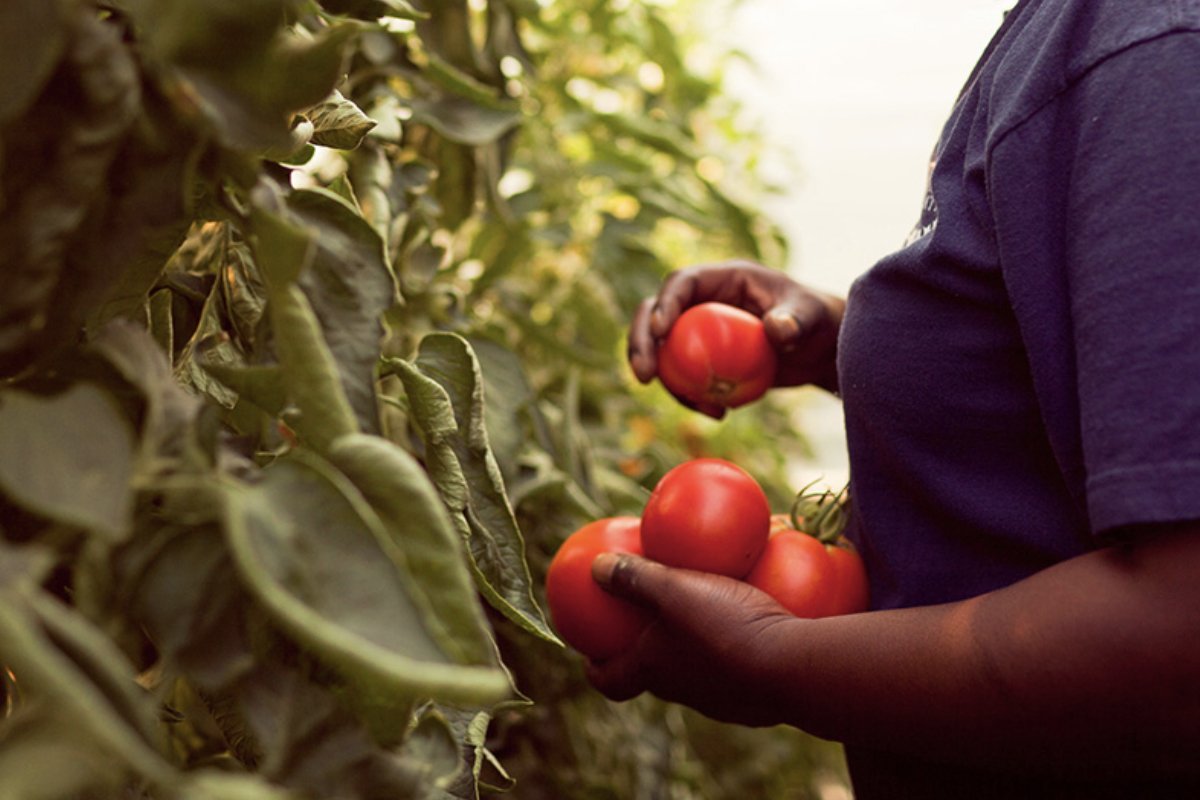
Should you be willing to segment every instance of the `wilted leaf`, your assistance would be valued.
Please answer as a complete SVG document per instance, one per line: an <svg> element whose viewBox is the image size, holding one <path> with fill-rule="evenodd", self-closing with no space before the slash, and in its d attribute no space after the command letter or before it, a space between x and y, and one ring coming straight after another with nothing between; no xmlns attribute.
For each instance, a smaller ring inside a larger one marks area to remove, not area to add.
<svg viewBox="0 0 1200 800"><path fill-rule="evenodd" d="M510 506L498 468L488 443L483 414L482 379L474 355L465 339L452 334L431 334L422 341L416 363L392 361L388 363L404 384L414 419L425 440L428 471L467 542L479 589L496 609L531 633L552 642L558 643L533 595L532 580L525 558L525 543Z"/></svg>
<svg viewBox="0 0 1200 800"><path fill-rule="evenodd" d="M351 150L358 146L376 123L361 111L358 106L335 90L332 95L321 103L306 110L304 114L312 123L314 130L311 140L314 144L338 149Z"/></svg>
<svg viewBox="0 0 1200 800"><path fill-rule="evenodd" d="M390 702L425 695L468 703L495 701L508 693L507 677L496 669L453 664L426 630L404 579L403 557L377 517L342 475L314 458L296 455L269 468L262 482L231 492L227 502L226 526L236 565L245 584L285 631L350 680L354 689Z"/></svg>
<svg viewBox="0 0 1200 800"><path fill-rule="evenodd" d="M493 453L508 486L515 477L519 455L526 442L525 429L525 415L534 398L533 392L520 360L515 353L498 343L488 339L474 338L469 342L476 354L484 384L485 425Z"/></svg>
<svg viewBox="0 0 1200 800"><path fill-rule="evenodd" d="M130 426L109 398L95 385L77 384L60 395L42 397L15 390L0 391L0 490L27 510L64 523L86 528L115 541L128 534L133 496L130 480L133 473L134 445Z"/></svg>

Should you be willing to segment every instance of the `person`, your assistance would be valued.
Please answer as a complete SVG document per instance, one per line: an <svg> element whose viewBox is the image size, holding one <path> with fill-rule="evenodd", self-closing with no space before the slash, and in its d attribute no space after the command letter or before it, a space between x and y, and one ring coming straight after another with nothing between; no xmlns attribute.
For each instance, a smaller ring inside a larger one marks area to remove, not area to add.
<svg viewBox="0 0 1200 800"><path fill-rule="evenodd" d="M643 383L656 377L655 348L684 308L711 299L758 313L781 357L777 386L813 383L842 396L854 502L849 534L866 561L873 603L866 613L819 619L790 618L764 594L737 580L667 567L628 554L597 557L592 574L606 590L652 610L655 621L630 651L587 668L591 682L614 701L649 692L725 721L754 725L789 724L844 744L856 798L1194 797L1200 783L1200 4L1192 0L1018 0L968 79L937 144L924 206L911 239L856 280L846 302L808 289L776 270L745 261L695 266L673 273L633 316L628 361Z"/></svg>

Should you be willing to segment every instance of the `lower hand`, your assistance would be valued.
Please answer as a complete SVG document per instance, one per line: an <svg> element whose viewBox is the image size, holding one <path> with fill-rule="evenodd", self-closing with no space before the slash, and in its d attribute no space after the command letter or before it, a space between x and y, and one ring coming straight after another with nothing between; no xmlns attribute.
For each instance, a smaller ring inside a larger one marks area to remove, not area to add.
<svg viewBox="0 0 1200 800"><path fill-rule="evenodd" d="M799 621L767 595L741 581L717 575L667 567L637 556L605 554L595 560L592 574L607 591L650 609L656 617L631 650L607 661L590 663L587 675L594 686L612 700L626 700L647 691L666 701L682 703L720 721L759 726L784 722L781 706L775 701L769 676L778 669L779 651L776 646Z"/></svg>

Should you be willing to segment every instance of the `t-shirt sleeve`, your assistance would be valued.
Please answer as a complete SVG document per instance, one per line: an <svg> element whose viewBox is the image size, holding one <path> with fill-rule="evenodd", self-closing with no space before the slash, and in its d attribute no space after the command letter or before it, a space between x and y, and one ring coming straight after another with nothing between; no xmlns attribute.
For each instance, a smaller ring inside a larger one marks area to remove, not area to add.
<svg viewBox="0 0 1200 800"><path fill-rule="evenodd" d="M1200 519L1200 63L1200 32L1169 34L1129 48L1096 65L1071 89L1077 139L1064 198L1065 252L1077 371L1080 434L1086 478L1087 507L1093 530L1103 532L1130 525Z"/></svg>

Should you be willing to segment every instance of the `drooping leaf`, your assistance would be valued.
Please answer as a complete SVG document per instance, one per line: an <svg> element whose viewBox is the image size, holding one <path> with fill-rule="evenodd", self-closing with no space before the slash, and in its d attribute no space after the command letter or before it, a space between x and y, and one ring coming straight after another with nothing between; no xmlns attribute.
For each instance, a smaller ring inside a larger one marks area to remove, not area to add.
<svg viewBox="0 0 1200 800"><path fill-rule="evenodd" d="M426 443L426 460L429 473L467 543L478 588L496 609L526 630L552 642L558 643L533 595L531 576L525 558L525 543L514 516L493 454L489 446L484 421L483 385L477 361L467 342L455 334L431 334L422 340L418 357L413 363L396 360L387 363L404 384L414 420Z"/></svg>
<svg viewBox="0 0 1200 800"><path fill-rule="evenodd" d="M133 493L130 479L133 474L134 444L129 425L110 398L95 385L80 383L59 395L43 397L16 390L0 391L0 491L27 510L53 520L85 528L116 542L129 532Z"/></svg>
<svg viewBox="0 0 1200 800"><path fill-rule="evenodd" d="M524 417L534 399L533 390L518 356L506 347L492 340L477 337L468 340L476 354L484 384L484 414L489 443L507 486L515 475L519 455L525 444Z"/></svg>
<svg viewBox="0 0 1200 800"><path fill-rule="evenodd" d="M236 566L246 587L289 635L347 678L354 691L376 698L375 707L388 708L414 697L429 696L467 703L494 701L508 694L507 676L493 668L455 664L442 651L426 629L404 579L403 554L388 535L377 515L340 473L311 456L296 455L271 466L260 483L231 491L226 502L226 528Z"/></svg>

